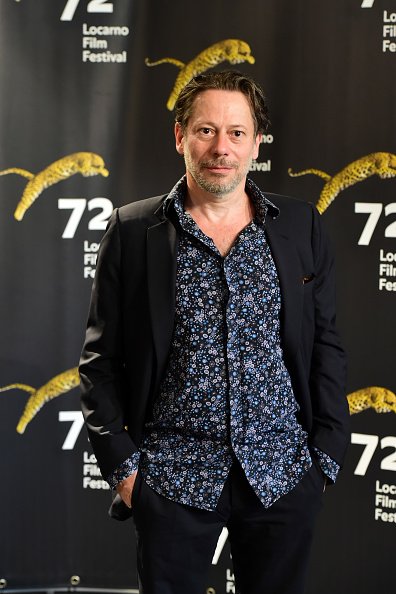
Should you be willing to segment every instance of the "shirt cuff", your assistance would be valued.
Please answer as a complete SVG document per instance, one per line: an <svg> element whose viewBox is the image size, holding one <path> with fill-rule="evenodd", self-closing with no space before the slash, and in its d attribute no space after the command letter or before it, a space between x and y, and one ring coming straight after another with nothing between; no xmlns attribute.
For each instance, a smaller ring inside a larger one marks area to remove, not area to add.
<svg viewBox="0 0 396 594"><path fill-rule="evenodd" d="M138 470L139 461L140 457L140 452L135 452L120 465L116 468L112 474L108 476L106 480L109 483L110 487L114 489L120 482L128 477Z"/></svg>
<svg viewBox="0 0 396 594"><path fill-rule="evenodd" d="M329 456L317 447L313 447L312 449L318 459L320 467L323 472L333 483L336 481L340 468L339 464L337 463Z"/></svg>

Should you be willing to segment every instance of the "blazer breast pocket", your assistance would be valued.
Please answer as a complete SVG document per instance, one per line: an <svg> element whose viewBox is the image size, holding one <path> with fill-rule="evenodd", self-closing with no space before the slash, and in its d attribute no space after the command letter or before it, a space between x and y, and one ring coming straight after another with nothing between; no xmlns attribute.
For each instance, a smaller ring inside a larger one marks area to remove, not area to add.
<svg viewBox="0 0 396 594"><path fill-rule="evenodd" d="M309 285L314 280L315 276L312 272L311 274L307 274L302 276L302 284L305 285Z"/></svg>

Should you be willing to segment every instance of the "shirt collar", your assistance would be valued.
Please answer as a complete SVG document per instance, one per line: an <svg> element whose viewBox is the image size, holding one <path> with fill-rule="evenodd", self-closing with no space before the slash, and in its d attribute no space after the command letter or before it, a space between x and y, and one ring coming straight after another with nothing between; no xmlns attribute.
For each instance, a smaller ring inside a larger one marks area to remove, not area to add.
<svg viewBox="0 0 396 594"><path fill-rule="evenodd" d="M249 178L247 178L245 188L247 193L254 203L256 211L256 218L263 226L268 212L272 218L277 218L280 212L278 207L274 203L270 201L255 183ZM186 175L184 175L174 186L166 198L163 205L163 210L164 216L166 216L171 205L173 205L180 222L186 215L183 205L187 188Z"/></svg>
<svg viewBox="0 0 396 594"><path fill-rule="evenodd" d="M269 200L256 184L249 178L247 178L245 188L247 193L253 202L256 210L256 217L260 223L264 225L267 213L273 218L277 218L280 212L279 208L275 204Z"/></svg>

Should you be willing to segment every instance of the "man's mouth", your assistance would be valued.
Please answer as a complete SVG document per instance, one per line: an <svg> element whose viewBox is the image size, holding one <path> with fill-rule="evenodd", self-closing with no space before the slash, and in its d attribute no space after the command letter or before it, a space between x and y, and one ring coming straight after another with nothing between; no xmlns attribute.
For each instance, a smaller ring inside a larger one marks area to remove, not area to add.
<svg viewBox="0 0 396 594"><path fill-rule="evenodd" d="M209 163L204 163L201 165L203 169L216 174L225 174L232 170L236 168L236 165L233 163L226 163L222 162L218 163L213 163L207 162Z"/></svg>

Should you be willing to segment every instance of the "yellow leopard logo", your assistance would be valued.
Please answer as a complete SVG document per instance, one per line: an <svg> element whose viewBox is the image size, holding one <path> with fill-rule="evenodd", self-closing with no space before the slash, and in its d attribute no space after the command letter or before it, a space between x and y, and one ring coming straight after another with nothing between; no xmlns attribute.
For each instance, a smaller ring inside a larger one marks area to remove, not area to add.
<svg viewBox="0 0 396 594"><path fill-rule="evenodd" d="M106 177L110 174L105 167L102 157L94 153L88 152L78 152L64 157L51 164L39 173L35 174L20 168L10 168L0 172L0 176L10 174L16 174L24 177L30 181L26 186L21 199L16 208L14 215L16 220L21 221L25 213L45 189L78 173L85 177L99 175Z"/></svg>
<svg viewBox="0 0 396 594"><path fill-rule="evenodd" d="M317 175L326 181L316 205L318 211L322 214L341 191L352 186L357 183L365 180L369 177L376 175L382 179L386 179L396 177L396 155L384 152L376 152L360 158L348 165L339 172L332 176L322 171L313 168L304 170L300 172L293 172L289 167L288 172L290 176L295 177L310 174Z"/></svg>
<svg viewBox="0 0 396 594"><path fill-rule="evenodd" d="M193 77L225 61L227 61L233 65L238 63L247 62L251 64L255 64L255 59L251 54L251 50L248 44L242 40L234 39L227 39L214 44L200 53L192 60L187 64L176 59L167 57L151 63L147 57L145 61L147 66L156 66L165 63L169 63L174 65L180 69L175 84L167 102L167 106L168 110L172 111L179 95L181 91Z"/></svg>
<svg viewBox="0 0 396 594"><path fill-rule="evenodd" d="M11 384L0 388L0 392L7 391L13 389L18 389L27 392L31 394L27 402L21 417L18 423L16 430L19 434L23 434L28 424L38 413L45 403L69 391L78 386L80 382L79 377L78 368L76 367L59 374L37 389L29 385L18 383Z"/></svg>
<svg viewBox="0 0 396 594"><path fill-rule="evenodd" d="M373 386L361 389L351 393L347 396L349 406L350 414L355 414L367 409L372 408L378 413L396 412L396 395L391 391L385 388Z"/></svg>
<svg viewBox="0 0 396 594"><path fill-rule="evenodd" d="M76 367L59 374L37 389L29 385L18 383L14 383L0 388L0 392L17 389L27 392L31 394L26 404L21 417L17 425L16 430L19 434L23 434L27 426L33 419L44 405L51 400L79 386L80 382L78 368ZM372 408L378 413L396 412L396 395L391 391L382 387L367 387L351 393L347 396L350 414L354 414L359 413L367 409Z"/></svg>

